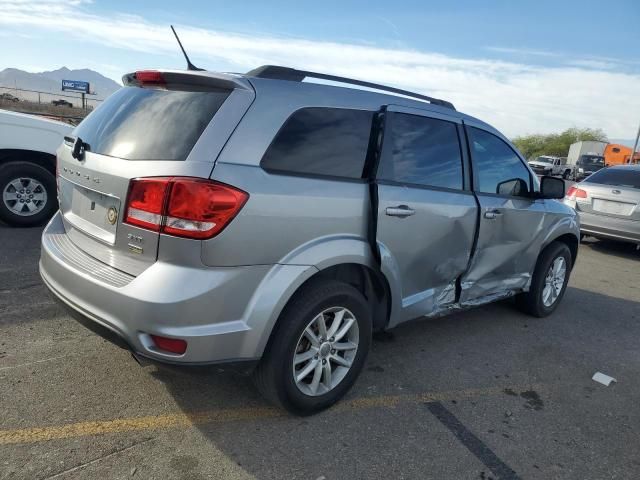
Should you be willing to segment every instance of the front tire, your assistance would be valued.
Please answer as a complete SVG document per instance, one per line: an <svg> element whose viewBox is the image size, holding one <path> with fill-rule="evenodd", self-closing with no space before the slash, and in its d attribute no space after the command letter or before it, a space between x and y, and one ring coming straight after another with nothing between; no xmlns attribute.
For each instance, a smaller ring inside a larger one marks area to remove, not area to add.
<svg viewBox="0 0 640 480"><path fill-rule="evenodd" d="M275 328L264 355L254 374L254 381L259 391L270 401L294 414L309 415L329 407L342 398L355 382L363 367L371 344L372 324L370 308L364 296L351 285L333 280L320 280L303 287L285 308Z"/></svg>
<svg viewBox="0 0 640 480"><path fill-rule="evenodd" d="M57 197L55 176L42 166L29 162L11 162L0 166L0 215L0 219L10 225L24 227L31 227L43 224L51 217L57 208Z"/></svg>
<svg viewBox="0 0 640 480"><path fill-rule="evenodd" d="M533 316L541 318L550 315L557 307L564 295L572 267L572 258L571 253L567 245L561 242L553 242L543 250L539 257L534 272L529 292L519 294L516 298L516 304L522 311Z"/></svg>

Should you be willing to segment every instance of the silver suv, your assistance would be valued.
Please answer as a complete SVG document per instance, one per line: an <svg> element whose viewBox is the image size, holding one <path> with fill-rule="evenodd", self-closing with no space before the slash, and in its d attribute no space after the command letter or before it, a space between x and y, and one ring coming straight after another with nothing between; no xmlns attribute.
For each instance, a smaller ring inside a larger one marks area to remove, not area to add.
<svg viewBox="0 0 640 480"><path fill-rule="evenodd" d="M89 115L58 150L58 185L60 209L43 233L40 272L50 291L92 326L125 344L136 357L177 364L193 365L223 362L252 362L257 386L269 400L293 412L305 415L327 407L344 395L360 374L371 344L372 331L388 329L412 319L437 316L513 296L522 310L539 317L551 314L562 298L578 249L579 227L575 211L554 199L564 197L564 181L545 176L540 183L512 144L492 126L457 111L449 102L375 84L268 65L242 75L186 71L140 71L124 76L125 86ZM356 84L369 90L344 87Z"/></svg>

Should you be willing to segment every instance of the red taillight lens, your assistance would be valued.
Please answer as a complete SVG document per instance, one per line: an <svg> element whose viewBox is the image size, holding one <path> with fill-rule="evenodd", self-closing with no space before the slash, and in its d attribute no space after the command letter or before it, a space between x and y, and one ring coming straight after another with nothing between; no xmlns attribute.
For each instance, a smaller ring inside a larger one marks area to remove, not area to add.
<svg viewBox="0 0 640 480"><path fill-rule="evenodd" d="M143 86L145 85L156 86L163 86L167 84L162 73L157 71L146 70L144 71L138 71L135 73L135 77L139 84Z"/></svg>
<svg viewBox="0 0 640 480"><path fill-rule="evenodd" d="M249 196L247 193L230 186L208 180L176 177L132 179L130 185L126 208L125 223L175 236L197 239L205 239L210 238L222 231L237 214L246 202Z"/></svg>
<svg viewBox="0 0 640 480"><path fill-rule="evenodd" d="M178 179L173 182L167 209L164 233L198 239L209 238L220 232L235 216L245 203L248 197L246 193L226 185L194 179Z"/></svg>
<svg viewBox="0 0 640 480"><path fill-rule="evenodd" d="M177 354L184 354L187 348L187 341L180 339L170 338L154 335L149 335L158 349L172 353Z"/></svg>
<svg viewBox="0 0 640 480"><path fill-rule="evenodd" d="M587 192L584 190L573 186L572 185L567 192L566 197L567 197L571 199L582 198L587 198Z"/></svg>
<svg viewBox="0 0 640 480"><path fill-rule="evenodd" d="M135 179L131 181L128 195L125 222L134 225L155 231L159 231L162 225L164 204L170 180L169 178L152 178L148 179Z"/></svg>

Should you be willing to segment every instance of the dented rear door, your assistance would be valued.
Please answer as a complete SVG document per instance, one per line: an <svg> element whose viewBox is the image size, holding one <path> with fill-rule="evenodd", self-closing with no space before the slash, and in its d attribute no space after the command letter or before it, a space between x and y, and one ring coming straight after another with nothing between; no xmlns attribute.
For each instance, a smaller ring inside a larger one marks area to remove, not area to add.
<svg viewBox="0 0 640 480"><path fill-rule="evenodd" d="M393 298L400 298L401 302L394 302L390 326L418 317L436 314L456 302L456 281L468 266L476 225L477 206L467 178L466 157L462 148L460 119L434 111L396 106L389 106L385 115L384 136L381 156L377 172L378 205L376 238L381 256L381 268L390 281Z"/></svg>

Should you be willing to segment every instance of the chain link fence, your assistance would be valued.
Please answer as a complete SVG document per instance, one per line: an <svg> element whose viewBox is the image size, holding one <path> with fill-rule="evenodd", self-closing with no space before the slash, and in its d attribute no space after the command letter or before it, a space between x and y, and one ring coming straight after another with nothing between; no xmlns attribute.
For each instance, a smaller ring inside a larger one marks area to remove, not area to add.
<svg viewBox="0 0 640 480"><path fill-rule="evenodd" d="M85 96L85 109L82 105L82 94L60 93L56 93L25 89L14 87L0 86L0 109L9 110L24 113L49 117L73 124L78 123L103 100L94 98L90 95Z"/></svg>

